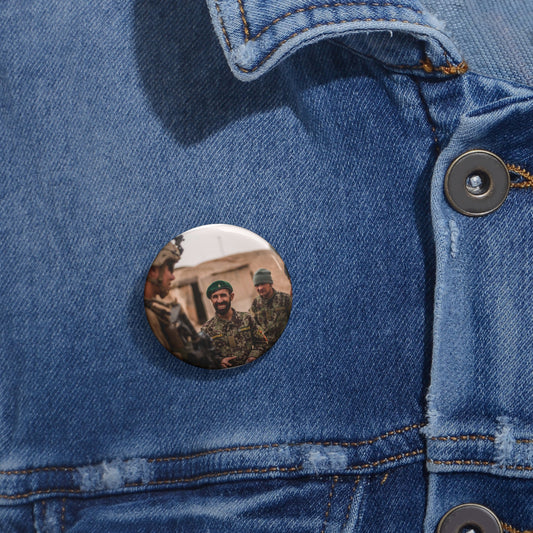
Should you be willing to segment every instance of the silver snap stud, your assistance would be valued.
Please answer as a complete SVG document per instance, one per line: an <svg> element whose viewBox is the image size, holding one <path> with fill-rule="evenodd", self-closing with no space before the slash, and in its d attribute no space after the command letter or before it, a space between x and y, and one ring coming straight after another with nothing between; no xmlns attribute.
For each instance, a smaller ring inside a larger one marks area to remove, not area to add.
<svg viewBox="0 0 533 533"><path fill-rule="evenodd" d="M503 533L502 527L500 522L494 513L486 507L478 504L469 503L457 506L448 511L442 518L437 527L436 533Z"/></svg>
<svg viewBox="0 0 533 533"><path fill-rule="evenodd" d="M509 173L503 161L493 153L483 150L472 150L464 153L453 161L448 170L445 177L445 193L449 203L457 211L468 216L481 216L486 215L498 209L506 199L510 186L510 180Z"/></svg>

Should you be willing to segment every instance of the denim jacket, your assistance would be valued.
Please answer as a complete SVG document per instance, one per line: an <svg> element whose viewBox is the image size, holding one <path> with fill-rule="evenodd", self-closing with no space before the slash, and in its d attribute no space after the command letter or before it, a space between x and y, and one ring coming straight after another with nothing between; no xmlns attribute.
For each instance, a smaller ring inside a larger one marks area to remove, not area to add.
<svg viewBox="0 0 533 533"><path fill-rule="evenodd" d="M211 0L207 2L76 0L6 0L0 4L1 309L0 378L0 532L42 532L434 532L442 516L456 505L474 502L492 509L506 533L533 529L533 310L533 157L531 65L517 36L516 54L492 60L488 51L475 71L448 31L461 34L461 26L446 25L420 2ZM271 243L284 260L293 284L293 309L288 325L278 342L258 361L225 371L198 369L170 356L152 335L143 310L143 284L152 259L168 240L186 230L215 222L248 228ZM446 199L444 179L455 158L471 150L486 150L501 158L512 180L509 193L499 210L473 218L456 211ZM514 35L500 20L501 40L512 51ZM529 25L531 8L515 12L518 26Z"/></svg>

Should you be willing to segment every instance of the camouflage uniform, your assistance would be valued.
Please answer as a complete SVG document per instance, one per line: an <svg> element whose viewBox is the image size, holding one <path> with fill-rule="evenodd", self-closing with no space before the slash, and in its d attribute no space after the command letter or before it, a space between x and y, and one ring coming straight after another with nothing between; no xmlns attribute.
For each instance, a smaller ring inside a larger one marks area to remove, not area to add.
<svg viewBox="0 0 533 533"><path fill-rule="evenodd" d="M170 320L172 308L170 305L158 299L145 300L144 303L147 317L150 325L154 333L163 346L169 351L180 358L184 359L186 355L186 347L183 341L180 337L177 330L173 327Z"/></svg>
<svg viewBox="0 0 533 533"><path fill-rule="evenodd" d="M270 345L274 344L282 334L288 321L292 305L292 299L290 295L280 292L274 291L273 296L268 299L258 296L253 300L250 311L266 336Z"/></svg>
<svg viewBox="0 0 533 533"><path fill-rule="evenodd" d="M260 328L252 316L247 313L239 312L232 308L233 314L231 320L225 320L216 315L202 326L201 330L211 338L220 361L225 358L230 357L236 357L230 361L231 367L244 364L250 358L257 358L263 354L267 348L267 341Z"/></svg>
<svg viewBox="0 0 533 533"><path fill-rule="evenodd" d="M176 357L193 365L205 368L220 368L209 338L198 334L179 304L169 304L158 299L144 300L145 310L150 326L162 345Z"/></svg>

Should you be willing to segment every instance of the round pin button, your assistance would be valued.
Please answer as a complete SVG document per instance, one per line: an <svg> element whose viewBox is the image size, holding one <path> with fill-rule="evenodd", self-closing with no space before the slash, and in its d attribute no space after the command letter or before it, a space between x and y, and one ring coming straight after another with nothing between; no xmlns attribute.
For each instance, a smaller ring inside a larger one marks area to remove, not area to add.
<svg viewBox="0 0 533 533"><path fill-rule="evenodd" d="M161 249L149 269L144 290L144 305L150 327L161 344L176 357L195 366L211 369L224 369L244 365L261 357L281 336L288 321L292 305L292 289L289 275L282 259L269 243L251 231L230 225L218 224L198 227L178 235Z"/></svg>
<svg viewBox="0 0 533 533"><path fill-rule="evenodd" d="M502 527L500 522L494 513L486 507L478 504L469 503L454 507L443 516L437 527L436 533L461 533L469 531L477 533L503 533Z"/></svg>
<svg viewBox="0 0 533 533"><path fill-rule="evenodd" d="M493 153L483 150L471 150L463 154L454 160L446 173L444 186L447 199L453 208L464 215L473 216L480 216L488 214L498 209L506 199L510 186L510 180L509 173L503 161Z"/></svg>

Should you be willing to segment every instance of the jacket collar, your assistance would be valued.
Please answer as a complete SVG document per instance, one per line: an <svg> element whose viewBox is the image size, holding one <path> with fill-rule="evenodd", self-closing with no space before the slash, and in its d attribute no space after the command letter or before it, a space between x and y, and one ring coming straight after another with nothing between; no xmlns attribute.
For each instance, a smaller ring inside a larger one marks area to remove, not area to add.
<svg viewBox="0 0 533 533"><path fill-rule="evenodd" d="M389 43L385 48L381 42L372 44L379 49L378 59L394 64L399 61L405 63L402 68L410 67L417 68L423 74L456 74L462 72L445 72L438 69L456 67L461 64L462 58L448 37L442 33L442 25L436 18L426 11L418 1L372 0L365 1L343 0L333 2L310 0L207 0L213 24L229 65L236 77L244 81L256 79L298 49L319 40L343 37L349 35L358 35L364 38L379 33ZM392 35L402 38L391 47ZM365 41L362 48L368 47ZM419 40L424 41L421 48Z"/></svg>

